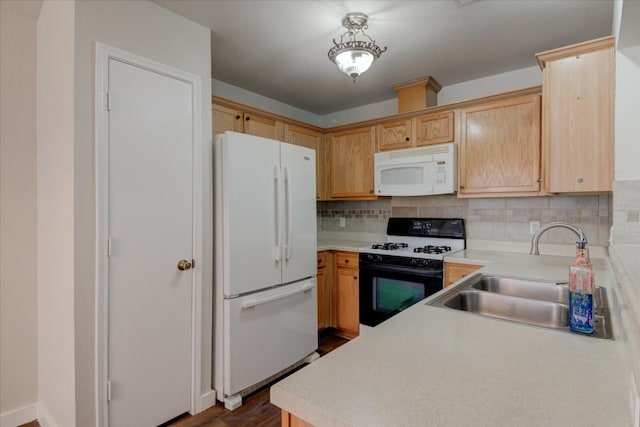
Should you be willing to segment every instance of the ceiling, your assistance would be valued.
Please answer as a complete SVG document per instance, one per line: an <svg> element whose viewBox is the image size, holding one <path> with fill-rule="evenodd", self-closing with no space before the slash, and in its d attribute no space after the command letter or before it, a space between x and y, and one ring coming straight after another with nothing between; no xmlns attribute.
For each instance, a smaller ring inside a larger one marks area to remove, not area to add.
<svg viewBox="0 0 640 427"><path fill-rule="evenodd" d="M240 0L153 0L158 4L212 30L212 78L320 115L394 98L393 85L431 75L443 86L536 65L535 53L611 34L613 0L480 0L377 1ZM345 31L340 22L347 12L362 12L370 16L367 33L381 46L389 48L355 83L330 62L327 56L333 38L337 38Z"/></svg>

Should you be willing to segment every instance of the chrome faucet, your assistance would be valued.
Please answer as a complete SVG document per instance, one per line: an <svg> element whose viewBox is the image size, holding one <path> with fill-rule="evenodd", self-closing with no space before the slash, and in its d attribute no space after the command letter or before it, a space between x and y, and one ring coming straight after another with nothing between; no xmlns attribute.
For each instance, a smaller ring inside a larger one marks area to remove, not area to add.
<svg viewBox="0 0 640 427"><path fill-rule="evenodd" d="M584 232L580 227L576 227L564 222L552 222L542 226L534 235L532 239L531 247L530 251L530 255L540 255L538 248L538 243L540 238L543 233L550 229L555 228L564 228L572 231L578 236L579 240L577 243L582 245L584 248L588 242L586 236Z"/></svg>

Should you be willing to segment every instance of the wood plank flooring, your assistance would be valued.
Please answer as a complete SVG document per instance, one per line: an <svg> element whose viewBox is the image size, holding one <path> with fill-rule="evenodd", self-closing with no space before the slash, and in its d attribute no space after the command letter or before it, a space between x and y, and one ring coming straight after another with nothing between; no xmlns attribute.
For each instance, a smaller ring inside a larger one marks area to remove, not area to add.
<svg viewBox="0 0 640 427"><path fill-rule="evenodd" d="M171 427L279 427L281 423L281 414L280 409L269 402L269 389L272 384L268 384L245 398L241 407L233 411L229 411L220 403L194 416L186 416L170 424ZM318 352L321 357L349 341L332 334L330 330L322 333L319 337L319 345Z"/></svg>

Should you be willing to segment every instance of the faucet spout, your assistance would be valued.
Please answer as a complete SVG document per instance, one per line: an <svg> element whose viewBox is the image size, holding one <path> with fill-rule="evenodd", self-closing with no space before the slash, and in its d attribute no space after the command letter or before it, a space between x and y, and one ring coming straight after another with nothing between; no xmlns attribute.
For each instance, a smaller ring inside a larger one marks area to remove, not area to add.
<svg viewBox="0 0 640 427"><path fill-rule="evenodd" d="M536 232L532 238L530 253L530 255L540 255L538 247L540 236L545 232L550 229L555 228L564 228L573 231L577 235L579 239L577 243L583 247L587 245L588 241L586 236L583 230L579 227L574 226L570 224L562 222L551 222L543 226Z"/></svg>

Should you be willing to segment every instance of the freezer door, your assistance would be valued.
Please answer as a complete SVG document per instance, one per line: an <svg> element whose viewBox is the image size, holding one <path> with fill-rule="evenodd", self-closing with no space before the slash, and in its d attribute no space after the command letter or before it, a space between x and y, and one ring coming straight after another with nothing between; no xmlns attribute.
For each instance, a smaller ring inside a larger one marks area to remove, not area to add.
<svg viewBox="0 0 640 427"><path fill-rule="evenodd" d="M307 148L282 142L280 154L284 188L283 237L283 264L282 277L283 283L293 282L316 274L317 237L316 216L316 194L315 151Z"/></svg>
<svg viewBox="0 0 640 427"><path fill-rule="evenodd" d="M317 349L317 299L315 278L306 280L272 290L224 301L224 396L232 395L273 375L299 361Z"/></svg>
<svg viewBox="0 0 640 427"><path fill-rule="evenodd" d="M280 167L280 143L269 139L226 131L223 136L217 139L217 151L216 166L220 168L221 173L217 175L216 189L220 192L220 197L216 197L216 215L216 255L222 264L221 269L224 296L237 295L262 289L282 283L281 276L282 254L282 217L283 195L281 189L283 185Z"/></svg>

